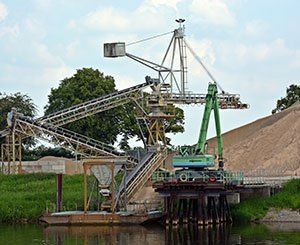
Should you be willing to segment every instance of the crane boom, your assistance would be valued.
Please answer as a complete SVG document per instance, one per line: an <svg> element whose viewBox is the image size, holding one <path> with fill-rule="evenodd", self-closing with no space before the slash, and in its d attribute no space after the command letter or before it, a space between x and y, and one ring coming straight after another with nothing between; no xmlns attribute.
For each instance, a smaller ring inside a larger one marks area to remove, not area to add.
<svg viewBox="0 0 300 245"><path fill-rule="evenodd" d="M199 137L197 145L196 144L195 154L205 154L205 148L206 144L208 127L211 113L212 109L214 111L215 123L216 132L217 136L218 148L218 155L219 167L223 167L223 156L222 158L223 151L223 147L221 133L221 129L219 111L219 103L217 94L218 94L217 84L215 83L209 83L208 90L208 92L206 96L206 101L205 108L202 121Z"/></svg>
<svg viewBox="0 0 300 245"><path fill-rule="evenodd" d="M201 168L205 168L214 166L214 156L207 154L206 150L206 146L207 134L211 112L214 111L215 123L216 131L217 135L218 149L218 157L219 169L223 169L223 146L222 142L220 121L219 110L219 104L217 84L215 83L209 83L208 90L205 100L205 108L202 120L200 132L197 144L194 147L184 146L180 148L180 156L173 156L173 166L176 167Z"/></svg>

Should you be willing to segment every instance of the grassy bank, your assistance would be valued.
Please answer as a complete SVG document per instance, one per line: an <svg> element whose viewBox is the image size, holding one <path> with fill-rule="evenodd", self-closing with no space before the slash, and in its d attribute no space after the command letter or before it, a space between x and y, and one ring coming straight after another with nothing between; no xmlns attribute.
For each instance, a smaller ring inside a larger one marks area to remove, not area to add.
<svg viewBox="0 0 300 245"><path fill-rule="evenodd" d="M47 206L51 210L55 210L56 196L56 174L35 174L13 175L0 175L0 222L15 222L26 221L33 222L37 220L41 214L45 211ZM63 178L63 204L65 209L82 209L83 205L82 196L82 181L83 177L79 175L68 176L66 174Z"/></svg>
<svg viewBox="0 0 300 245"><path fill-rule="evenodd" d="M283 208L300 209L300 179L296 179L288 182L283 186L283 191L269 198L254 198L246 200L237 205L232 206L232 213L234 220L247 222L251 221L258 220L264 217L270 208Z"/></svg>

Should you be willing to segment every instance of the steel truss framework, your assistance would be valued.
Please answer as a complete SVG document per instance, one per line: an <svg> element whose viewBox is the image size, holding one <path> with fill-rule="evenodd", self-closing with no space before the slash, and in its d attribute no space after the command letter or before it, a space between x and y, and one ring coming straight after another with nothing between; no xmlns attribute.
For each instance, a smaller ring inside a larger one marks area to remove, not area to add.
<svg viewBox="0 0 300 245"><path fill-rule="evenodd" d="M155 83L151 81L147 81L147 82L122 90L100 97L77 105L71 107L57 112L37 119L37 121L42 122L46 122L53 125L57 126L61 126L78 120L110 109L114 108L118 106L123 105L132 101L136 101L143 98L143 94L142 90L154 84Z"/></svg>
<svg viewBox="0 0 300 245"><path fill-rule="evenodd" d="M139 100L143 98L143 94L142 90L150 86L154 85L154 82L148 81L147 82L110 94L85 102L61 111L34 120L17 114L12 130L6 130L2 131L2 136L4 136L8 139L15 137L15 134L19 134L23 137L31 136L46 141L53 144L57 144L64 148L75 152L85 156L91 156L108 155L116 157L125 154L116 151L113 147L104 143L92 139L83 135L58 127L68 123L120 106L131 102L138 103ZM14 152L15 144L16 142L12 140L8 140L6 150L3 149L2 162L6 161L15 165L16 158L18 157ZM133 159L132 162L136 162Z"/></svg>
<svg viewBox="0 0 300 245"><path fill-rule="evenodd" d="M167 150L165 146L163 123L168 117L160 111L161 104L205 104L206 94L194 94L186 91L187 83L186 51L186 47L191 51L190 46L184 41L184 27L175 30L167 51L160 65L127 53L127 56L155 70L159 73L159 79L152 79L148 77L144 83L119 91L85 102L57 112L37 119L28 118L16 113L11 129L0 132L2 136L23 137L32 136L61 146L72 151L77 152L85 157L97 156L118 157L124 157L124 153L116 151L113 147L101 142L60 127L67 124L86 117L132 102L136 103L139 108L143 113L142 120L136 120L145 122L150 136L148 140L148 145L155 145L156 149L149 153L148 159L143 159L124 180L124 189L122 184L117 197L116 206L119 198L126 196L130 199L146 182L167 157ZM221 109L243 109L249 106L240 102L238 94L229 94L224 92L218 95ZM149 108L149 116L137 102L143 98L143 89L151 86L153 90L148 99L152 104ZM180 62L180 70L173 69L174 57L176 46L179 46ZM12 162L16 161L16 140L8 142L13 144L12 151ZM171 69L164 64L170 50L173 50L171 61ZM180 72L180 84L176 79L174 72ZM171 86L166 83L167 77L171 79ZM129 162L136 164L137 162L133 159L128 159ZM214 80L203 64L201 64L211 77ZM158 146L163 142L163 146Z"/></svg>

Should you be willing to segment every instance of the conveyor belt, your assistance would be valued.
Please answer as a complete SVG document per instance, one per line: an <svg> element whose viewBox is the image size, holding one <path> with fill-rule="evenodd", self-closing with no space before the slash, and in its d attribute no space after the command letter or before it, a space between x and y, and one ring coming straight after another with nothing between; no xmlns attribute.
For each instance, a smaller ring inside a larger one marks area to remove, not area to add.
<svg viewBox="0 0 300 245"><path fill-rule="evenodd" d="M116 157L121 156L125 154L114 149L114 147L104 143L79 134L63 128L55 127L50 124L46 123L41 123L19 114L15 120L15 128L16 132L29 136L31 136L53 143L70 150L75 151L85 156L92 156L107 155Z"/></svg>
<svg viewBox="0 0 300 245"><path fill-rule="evenodd" d="M146 183L151 176L156 171L166 158L167 156L167 150L166 148L156 152L150 152L144 157L140 163L136 165L134 169L128 174L125 180L124 180L126 184L126 197L127 201L131 199ZM124 182L120 184L120 187L119 192L116 198L116 203L117 203L119 199L123 197L125 192Z"/></svg>
<svg viewBox="0 0 300 245"><path fill-rule="evenodd" d="M56 126L61 126L80 119L90 116L103 111L111 109L124 104L129 103L133 99L141 99L143 96L142 90L155 83L151 81L147 81L147 82L122 90L88 101L71 107L51 114L37 119L37 121L42 122L46 122Z"/></svg>

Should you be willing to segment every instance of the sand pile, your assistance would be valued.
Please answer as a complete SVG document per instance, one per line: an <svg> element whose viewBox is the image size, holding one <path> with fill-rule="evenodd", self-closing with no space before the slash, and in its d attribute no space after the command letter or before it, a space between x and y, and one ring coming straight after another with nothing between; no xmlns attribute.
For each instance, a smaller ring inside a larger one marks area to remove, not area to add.
<svg viewBox="0 0 300 245"><path fill-rule="evenodd" d="M251 171L256 171L256 173L270 175L280 175L285 174L287 175L296 174L300 175L300 103L296 103L295 105L281 112L258 120L223 134L224 152L224 157L228 160L225 164L227 169L238 171L240 170L248 173ZM209 146L213 146L216 147L216 139L214 138L208 141Z"/></svg>

